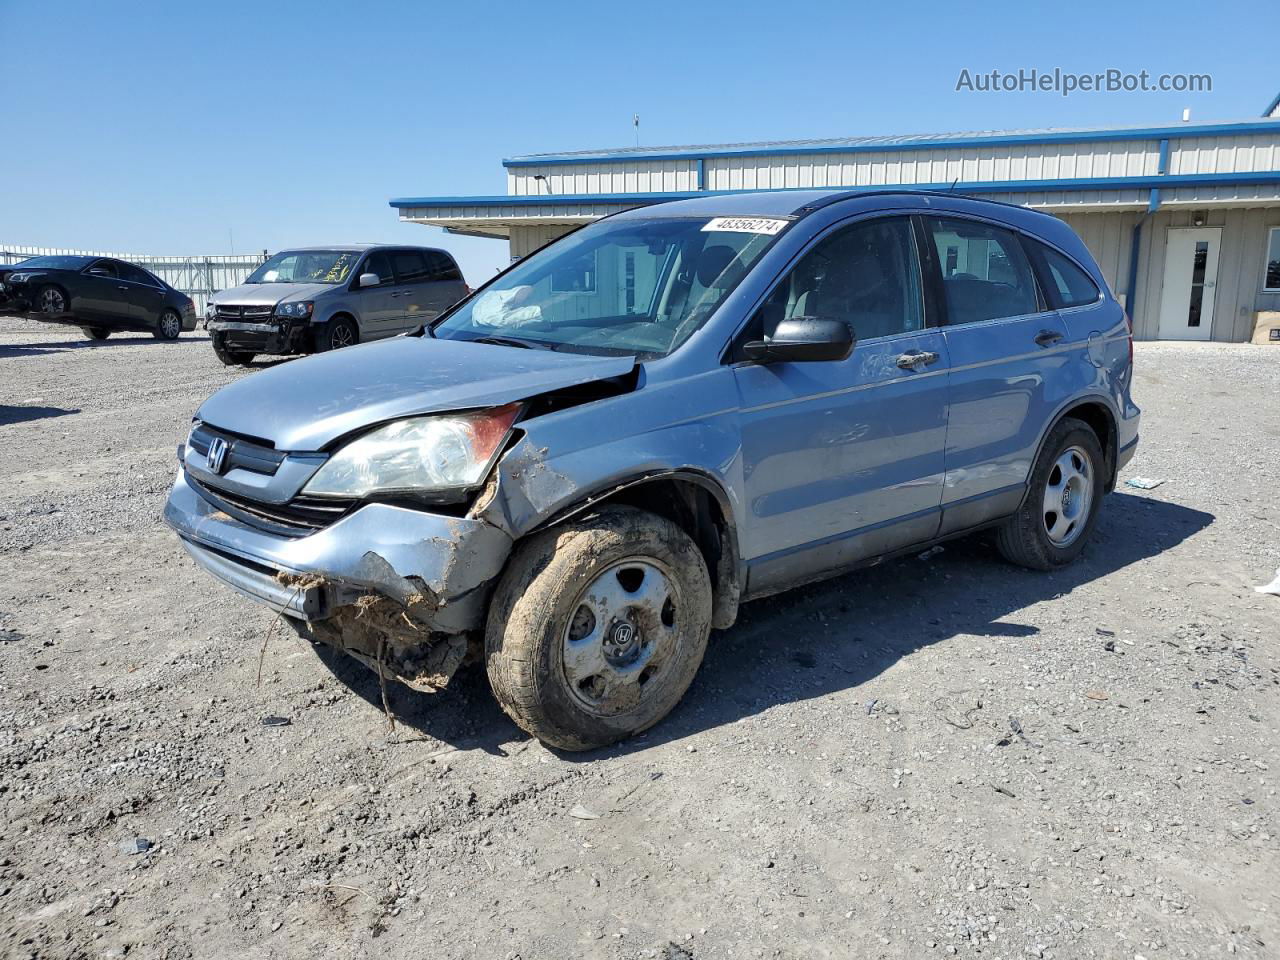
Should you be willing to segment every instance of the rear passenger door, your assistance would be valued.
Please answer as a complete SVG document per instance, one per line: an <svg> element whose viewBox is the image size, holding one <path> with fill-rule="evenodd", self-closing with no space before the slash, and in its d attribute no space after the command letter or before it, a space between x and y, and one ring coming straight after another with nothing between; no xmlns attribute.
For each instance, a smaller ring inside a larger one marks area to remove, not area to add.
<svg viewBox="0 0 1280 960"><path fill-rule="evenodd" d="M154 327L158 325L160 314L164 308L164 291L157 280L144 270L126 262L118 262L118 268L121 279L126 287L124 295L128 302L131 318L138 324L149 327Z"/></svg>
<svg viewBox="0 0 1280 960"><path fill-rule="evenodd" d="M740 396L740 419L745 497L751 520L743 526L743 553L751 567L751 591L775 589L910 544L930 539L938 528L944 466L943 454L947 419L947 356L941 332L927 322L915 234L908 216L863 221L834 229L816 242L775 287L746 330L744 340L767 336L781 319L808 316L846 321L858 339L849 357L842 361L757 364L737 362L734 369Z"/></svg>
<svg viewBox="0 0 1280 960"><path fill-rule="evenodd" d="M390 257L396 278L396 289L392 295L397 298L397 308L400 312L397 323L398 332L415 328L429 318L428 304L429 300L429 267L423 251L414 249L390 251Z"/></svg>
<svg viewBox="0 0 1280 960"><path fill-rule="evenodd" d="M1015 231L980 220L929 217L924 219L933 282L945 312L944 334L952 366L950 381L950 416L947 435L943 535L1016 511L1042 434L1057 405L1055 386L1069 360L1063 322L1045 303L1020 237Z"/></svg>

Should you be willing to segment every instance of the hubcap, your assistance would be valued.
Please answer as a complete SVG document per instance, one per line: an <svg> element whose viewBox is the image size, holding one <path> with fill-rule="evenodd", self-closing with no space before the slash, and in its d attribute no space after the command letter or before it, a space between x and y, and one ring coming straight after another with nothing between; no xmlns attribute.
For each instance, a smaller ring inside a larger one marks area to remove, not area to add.
<svg viewBox="0 0 1280 960"><path fill-rule="evenodd" d="M570 692L585 709L597 715L611 716L635 707L658 683L676 652L678 637L679 592L674 580L659 560L638 557L620 561L596 576L578 596L562 642L563 671Z"/></svg>
<svg viewBox="0 0 1280 960"><path fill-rule="evenodd" d="M338 325L333 331L331 339L333 346L340 348L351 345L353 341L353 335L351 330L345 325Z"/></svg>
<svg viewBox="0 0 1280 960"><path fill-rule="evenodd" d="M162 331L168 338L176 338L180 333L178 317L168 313L162 320Z"/></svg>
<svg viewBox="0 0 1280 960"><path fill-rule="evenodd" d="M1088 454L1081 447L1073 446L1064 451L1054 463L1049 473L1043 500L1043 524L1049 540L1058 547L1065 547L1079 537L1087 523L1093 496L1092 463Z"/></svg>

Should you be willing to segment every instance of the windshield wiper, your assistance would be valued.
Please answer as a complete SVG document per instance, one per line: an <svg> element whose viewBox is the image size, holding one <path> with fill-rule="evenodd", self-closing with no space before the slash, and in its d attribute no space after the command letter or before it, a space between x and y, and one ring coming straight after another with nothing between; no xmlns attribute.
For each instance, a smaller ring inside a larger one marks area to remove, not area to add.
<svg viewBox="0 0 1280 960"><path fill-rule="evenodd" d="M496 335L488 335L471 340L470 342L509 346L527 349L552 349L549 345L520 339Z"/></svg>

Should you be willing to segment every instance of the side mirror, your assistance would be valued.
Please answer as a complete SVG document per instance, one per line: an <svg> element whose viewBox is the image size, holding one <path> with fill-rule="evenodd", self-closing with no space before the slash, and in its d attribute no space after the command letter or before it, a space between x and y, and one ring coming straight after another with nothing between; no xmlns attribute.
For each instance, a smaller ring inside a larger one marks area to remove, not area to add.
<svg viewBox="0 0 1280 960"><path fill-rule="evenodd" d="M381 281L380 277L375 273L364 273L359 276L358 285L360 288L380 286Z"/></svg>
<svg viewBox="0 0 1280 960"><path fill-rule="evenodd" d="M742 349L747 358L758 363L826 361L838 361L847 358L853 349L856 339L849 325L843 321L813 317L797 317L779 322L772 336L763 340L746 342Z"/></svg>

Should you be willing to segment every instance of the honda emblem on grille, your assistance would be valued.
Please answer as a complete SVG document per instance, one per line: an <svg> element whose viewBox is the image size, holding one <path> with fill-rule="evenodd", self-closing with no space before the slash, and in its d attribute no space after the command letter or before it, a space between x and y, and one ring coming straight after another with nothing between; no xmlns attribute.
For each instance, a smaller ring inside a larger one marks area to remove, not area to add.
<svg viewBox="0 0 1280 960"><path fill-rule="evenodd" d="M228 446L227 442L221 437L215 437L210 440L206 459L209 470L215 474L221 474L223 470Z"/></svg>

